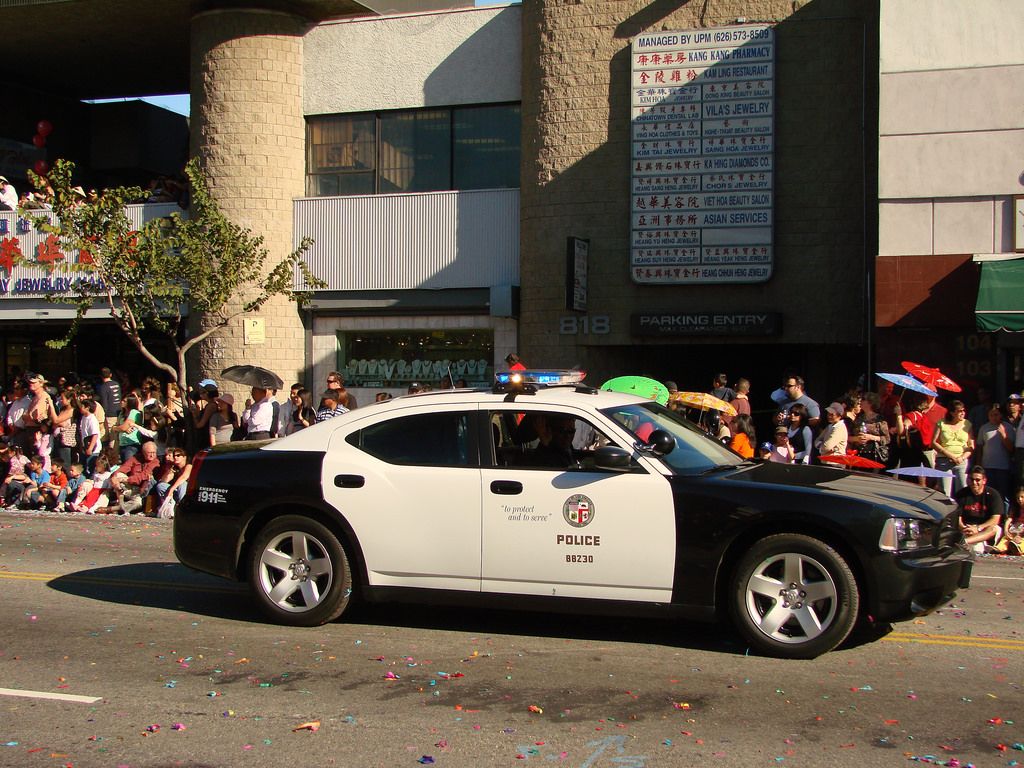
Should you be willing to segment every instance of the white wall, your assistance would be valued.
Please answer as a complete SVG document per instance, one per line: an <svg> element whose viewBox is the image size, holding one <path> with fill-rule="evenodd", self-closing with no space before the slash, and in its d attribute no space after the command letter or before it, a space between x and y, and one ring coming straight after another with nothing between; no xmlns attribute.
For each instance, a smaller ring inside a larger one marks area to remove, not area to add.
<svg viewBox="0 0 1024 768"><path fill-rule="evenodd" d="M491 103L520 100L521 60L521 7L507 6L330 22L314 27L304 38L304 112L308 115L465 104Z"/></svg>
<svg viewBox="0 0 1024 768"><path fill-rule="evenodd" d="M1024 4L1019 0L880 0L880 69L882 73L939 70L1021 64L1021 45L1024 38Z"/></svg>
<svg viewBox="0 0 1024 768"><path fill-rule="evenodd" d="M992 253L1010 249L1011 229L1010 195L1024 193L1024 6L1023 0L883 0L880 4L879 145L879 255Z"/></svg>

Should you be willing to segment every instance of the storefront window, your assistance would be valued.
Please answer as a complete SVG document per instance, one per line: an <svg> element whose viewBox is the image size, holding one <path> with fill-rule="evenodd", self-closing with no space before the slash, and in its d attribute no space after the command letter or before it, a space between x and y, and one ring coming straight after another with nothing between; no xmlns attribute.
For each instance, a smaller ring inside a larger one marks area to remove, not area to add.
<svg viewBox="0 0 1024 768"><path fill-rule="evenodd" d="M470 330L432 330L349 332L338 332L339 370L345 373L347 387L405 387L414 382L438 388L449 373L456 384L461 379L469 386L490 384L493 378L493 331L489 329Z"/></svg>

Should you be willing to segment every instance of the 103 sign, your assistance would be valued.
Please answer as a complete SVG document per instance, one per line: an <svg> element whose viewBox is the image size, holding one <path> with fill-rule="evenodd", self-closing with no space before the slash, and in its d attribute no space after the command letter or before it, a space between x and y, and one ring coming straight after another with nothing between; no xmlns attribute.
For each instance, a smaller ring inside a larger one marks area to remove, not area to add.
<svg viewBox="0 0 1024 768"><path fill-rule="evenodd" d="M610 317L606 315L584 315L574 316L561 316L559 326L559 334L564 335L592 334L597 335L606 335L610 333Z"/></svg>

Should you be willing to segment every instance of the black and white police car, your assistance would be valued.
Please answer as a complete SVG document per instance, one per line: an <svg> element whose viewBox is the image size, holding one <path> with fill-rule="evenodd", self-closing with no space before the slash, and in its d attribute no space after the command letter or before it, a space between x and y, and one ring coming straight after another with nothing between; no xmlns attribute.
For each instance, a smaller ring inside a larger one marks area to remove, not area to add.
<svg viewBox="0 0 1024 768"><path fill-rule="evenodd" d="M174 519L175 554L188 567L247 583L270 620L299 627L320 625L341 615L353 597L444 601L478 599L563 610L567 607L645 613L651 608L690 619L728 618L750 646L766 654L791 658L812 658L842 644L860 618L889 623L923 614L943 605L970 582L971 555L961 546L955 506L943 495L894 479L822 466L786 465L741 459L679 415L655 402L585 386L571 373L501 373L493 389L430 392L369 405L276 441L220 445L195 457L187 494Z"/></svg>

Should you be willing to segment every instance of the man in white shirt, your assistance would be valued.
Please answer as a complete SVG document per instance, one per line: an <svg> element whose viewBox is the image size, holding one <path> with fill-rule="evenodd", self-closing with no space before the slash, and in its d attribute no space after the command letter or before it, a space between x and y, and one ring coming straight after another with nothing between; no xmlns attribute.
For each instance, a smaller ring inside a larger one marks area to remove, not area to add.
<svg viewBox="0 0 1024 768"><path fill-rule="evenodd" d="M263 440L271 438L271 428L274 416L273 409L268 390L260 387L253 387L251 391L252 405L243 412L243 422L246 428L246 440Z"/></svg>
<svg viewBox="0 0 1024 768"><path fill-rule="evenodd" d="M4 177L0 175L0 210L4 210L17 211L18 195L13 185Z"/></svg>

